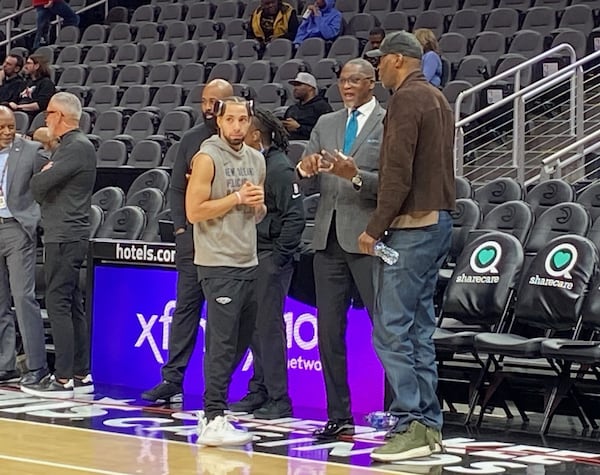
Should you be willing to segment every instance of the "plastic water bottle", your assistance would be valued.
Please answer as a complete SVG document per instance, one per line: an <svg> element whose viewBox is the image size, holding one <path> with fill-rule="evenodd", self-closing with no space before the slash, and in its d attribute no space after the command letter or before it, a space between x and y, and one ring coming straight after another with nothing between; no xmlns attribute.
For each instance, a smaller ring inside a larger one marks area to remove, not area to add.
<svg viewBox="0 0 600 475"><path fill-rule="evenodd" d="M381 258L386 264L391 265L395 264L398 260L400 254L395 250L386 245L383 242L379 241L374 246L375 255Z"/></svg>
<svg viewBox="0 0 600 475"><path fill-rule="evenodd" d="M390 430L397 424L398 418L392 414L388 412L381 411L377 411L371 413L365 417L370 426L378 430Z"/></svg>

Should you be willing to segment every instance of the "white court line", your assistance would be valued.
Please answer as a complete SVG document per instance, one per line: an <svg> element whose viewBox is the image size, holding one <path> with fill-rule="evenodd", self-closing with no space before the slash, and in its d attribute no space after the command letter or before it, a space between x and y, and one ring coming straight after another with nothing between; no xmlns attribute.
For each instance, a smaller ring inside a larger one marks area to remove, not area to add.
<svg viewBox="0 0 600 475"><path fill-rule="evenodd" d="M0 454L0 459L17 462L24 463L39 465L49 467L79 471L87 473L92 473L102 475L130 475L124 472L119 472L109 471L65 464L18 457L9 456Z"/></svg>

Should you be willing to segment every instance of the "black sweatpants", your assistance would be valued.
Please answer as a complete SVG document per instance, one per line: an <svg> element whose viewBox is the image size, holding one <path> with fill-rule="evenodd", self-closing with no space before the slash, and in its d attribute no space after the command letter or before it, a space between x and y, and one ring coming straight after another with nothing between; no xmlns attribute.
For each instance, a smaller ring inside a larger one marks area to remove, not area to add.
<svg viewBox="0 0 600 475"><path fill-rule="evenodd" d="M200 320L201 308L204 302L204 296L199 282L197 269L194 263L194 251L192 227L190 225L186 231L176 236L176 266L178 274L177 285L176 307L172 317L169 338L169 358L161 371L163 379L172 383L182 385L185 372L196 343Z"/></svg>
<svg viewBox="0 0 600 475"><path fill-rule="evenodd" d="M262 393L268 398L274 400L289 400L288 389L287 358L287 348L286 335L283 317L284 304L289 288L293 271L293 265L291 261L282 267L277 266L273 261L273 251L259 251L259 258L257 289L258 301L258 312L256 322L256 326L250 346L252 351L254 360L253 365L254 374L249 383L249 393Z"/></svg>
<svg viewBox="0 0 600 475"><path fill-rule="evenodd" d="M228 391L233 371L249 346L255 325L257 309L256 286L256 278L246 279L247 269L240 269L240 278L235 278L235 271L229 267L229 273L227 277L214 276L209 277L201 275L201 282L207 305L207 320L205 334L204 375L205 388L204 395L204 407L205 415L208 421L223 414L228 407L227 403Z"/></svg>

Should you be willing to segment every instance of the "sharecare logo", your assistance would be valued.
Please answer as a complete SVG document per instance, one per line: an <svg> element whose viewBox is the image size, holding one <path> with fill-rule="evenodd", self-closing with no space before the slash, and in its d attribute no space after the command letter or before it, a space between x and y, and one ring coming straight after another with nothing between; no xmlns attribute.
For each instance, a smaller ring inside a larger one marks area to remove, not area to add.
<svg viewBox="0 0 600 475"><path fill-rule="evenodd" d="M144 262L151 262L167 264L175 264L175 249L155 248L147 244L129 244L125 245L120 243L116 243L115 252L115 256L117 260Z"/></svg>

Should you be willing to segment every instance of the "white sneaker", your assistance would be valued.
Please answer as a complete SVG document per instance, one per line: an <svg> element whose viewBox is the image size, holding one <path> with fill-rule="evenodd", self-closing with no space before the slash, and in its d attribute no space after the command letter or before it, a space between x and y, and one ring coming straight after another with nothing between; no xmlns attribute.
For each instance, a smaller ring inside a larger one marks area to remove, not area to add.
<svg viewBox="0 0 600 475"><path fill-rule="evenodd" d="M78 379L76 376L73 380L74 384L74 396L80 395L91 394L95 391L93 380L91 374L87 374L83 379Z"/></svg>
<svg viewBox="0 0 600 475"><path fill-rule="evenodd" d="M252 442L253 438L252 434L244 430L238 429L232 425L230 421L237 421L237 419L231 416L218 416L209 422L204 418L199 421L199 426L200 434L197 441L198 444L209 446L237 446L246 444Z"/></svg>

